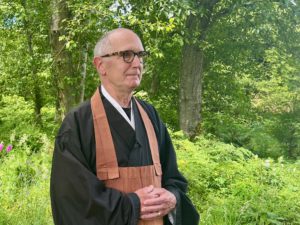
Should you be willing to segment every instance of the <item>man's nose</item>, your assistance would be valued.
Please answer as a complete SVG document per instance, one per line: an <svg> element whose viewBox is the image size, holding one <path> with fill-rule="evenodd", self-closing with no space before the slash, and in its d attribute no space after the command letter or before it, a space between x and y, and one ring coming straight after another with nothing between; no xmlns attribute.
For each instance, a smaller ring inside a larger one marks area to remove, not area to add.
<svg viewBox="0 0 300 225"><path fill-rule="evenodd" d="M136 55L134 55L134 60L133 58L132 65L135 66L141 66L142 62L142 59L140 58Z"/></svg>

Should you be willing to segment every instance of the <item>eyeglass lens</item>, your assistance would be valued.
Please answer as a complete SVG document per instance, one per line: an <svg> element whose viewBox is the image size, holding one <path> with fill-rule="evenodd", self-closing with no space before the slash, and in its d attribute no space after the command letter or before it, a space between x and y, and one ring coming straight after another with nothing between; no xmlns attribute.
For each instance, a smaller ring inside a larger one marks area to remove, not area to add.
<svg viewBox="0 0 300 225"><path fill-rule="evenodd" d="M143 51L135 53L134 51L124 51L123 54L123 58L125 62L131 63L134 59L134 58L136 54L138 58L143 60L143 59L146 55L147 54Z"/></svg>

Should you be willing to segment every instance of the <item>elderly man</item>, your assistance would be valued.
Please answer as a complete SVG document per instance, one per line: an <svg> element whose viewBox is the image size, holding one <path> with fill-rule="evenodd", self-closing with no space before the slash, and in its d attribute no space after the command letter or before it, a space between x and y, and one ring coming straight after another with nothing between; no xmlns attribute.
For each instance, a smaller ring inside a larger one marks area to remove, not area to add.
<svg viewBox="0 0 300 225"><path fill-rule="evenodd" d="M91 99L69 113L63 122L56 139L51 176L51 199L54 222L58 225L164 225L170 224L179 225L198 225L199 216L186 195L187 182L178 170L175 153L167 130L153 107L147 103L133 97L133 92L141 83L144 58L148 55L144 50L141 40L134 32L128 29L118 28L107 33L98 42L94 50L94 64L100 76L101 84Z"/></svg>

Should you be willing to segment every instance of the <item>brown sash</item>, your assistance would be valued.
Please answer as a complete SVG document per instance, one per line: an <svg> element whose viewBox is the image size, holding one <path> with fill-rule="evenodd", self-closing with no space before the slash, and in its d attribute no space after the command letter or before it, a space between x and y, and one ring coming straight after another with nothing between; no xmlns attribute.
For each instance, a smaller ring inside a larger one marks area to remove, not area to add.
<svg viewBox="0 0 300 225"><path fill-rule="evenodd" d="M118 164L112 137L110 129L100 94L98 88L97 90L91 99L91 104L93 116L96 145L96 163L97 177L105 182L106 186L110 188L114 188L125 193L133 192L141 188L151 185L157 187L161 187L161 179L162 173L159 155L158 144L153 126L147 114L139 103L139 102L135 100L137 104L140 113L146 129L152 157L153 165L137 167L118 167ZM149 221L140 220L138 225L163 225L163 218L152 220Z"/></svg>

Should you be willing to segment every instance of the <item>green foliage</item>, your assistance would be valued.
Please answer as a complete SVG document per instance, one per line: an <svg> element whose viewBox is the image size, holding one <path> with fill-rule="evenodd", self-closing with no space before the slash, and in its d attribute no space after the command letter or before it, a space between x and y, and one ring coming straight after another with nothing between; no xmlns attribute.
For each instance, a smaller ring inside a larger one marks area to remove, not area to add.
<svg viewBox="0 0 300 225"><path fill-rule="evenodd" d="M1 107L0 108L0 137L1 141L9 141L12 134L12 139L15 139L15 134L14 136L16 130L21 133L25 132L29 128L33 128L27 126L30 124L34 124L33 109L32 111L33 106L25 101L24 98L14 95L12 96L3 96L0 102Z"/></svg>
<svg viewBox="0 0 300 225"><path fill-rule="evenodd" d="M247 148L262 157L271 157L276 158L282 155L286 157L296 159L299 151L299 143L297 142L299 130L298 126L299 122L298 116L299 100L299 55L296 51L299 47L300 33L298 28L299 18L296 13L300 5L287 4L281 1L255 1L251 2L239 1L234 4L230 1L226 2L220 1L214 12L216 20L207 35L207 43L205 43L204 51L207 59L204 78L202 117L203 115L202 132L212 133L223 141ZM292 117L295 125L290 122Z"/></svg>
<svg viewBox="0 0 300 225"><path fill-rule="evenodd" d="M224 144L213 139L209 139L202 137L197 137L196 142L191 142L180 133L174 133L172 138L177 149L178 161L179 166L183 173L188 178L189 184L189 192L191 197L196 205L202 216L202 224L222 225L255 224L300 224L300 218L299 214L300 206L300 199L299 192L300 188L298 180L300 173L299 163L289 163L282 158L275 162L272 160L263 160L254 155L249 151L243 148L236 148L232 145Z"/></svg>
<svg viewBox="0 0 300 225"><path fill-rule="evenodd" d="M54 62L63 50L68 54L74 75L66 78L66 74L60 74L63 82L72 85L72 95L79 95L79 83L82 79L82 65L86 62L85 98L91 96L98 84L98 76L92 64L94 44L104 32L120 26L134 29L141 37L146 49L151 53L145 64L146 71L138 94L155 105L163 119L172 130L178 130L179 87L179 72L187 68L181 68L183 42L197 44L204 53L201 129L206 138L198 137L192 142L180 132L172 134L179 158L179 166L190 182L190 195L202 215L203 224L299 224L299 161L289 163L281 157L296 160L300 155L300 64L299 51L300 47L299 6L292 1L182 1L174 0L136 1L66 1L70 16L62 22L64 32L58 39L66 45L54 56L49 46L50 39L51 1L15 1L1 0L0 6L0 142L13 145L13 150L8 153L4 150L0 154L0 224L52 224L49 201L49 170L51 162L52 137L56 134L57 127L55 114L60 97L56 91L56 78L53 73ZM186 33L185 23L188 15L196 15L200 23L210 18L205 31L198 28L188 34L188 40L184 40ZM41 107L41 126L35 116L35 107ZM212 10L208 8L216 2ZM85 62L85 52L89 53Z"/></svg>
<svg viewBox="0 0 300 225"><path fill-rule="evenodd" d="M49 193L49 183L51 156L53 145L53 141L49 139L47 135L35 122L33 114L32 103L24 101L24 98L15 95L11 96L3 96L0 102L0 121L1 125L0 136L0 141L7 145L9 142L13 147L11 151L7 153L4 148L0 153L0 223L4 225L15 224L51 224L52 220L51 215ZM55 128L54 119L50 122L49 117L53 118L54 114L53 110L45 108L43 114L44 122L49 123L44 129L51 138Z"/></svg>
<svg viewBox="0 0 300 225"><path fill-rule="evenodd" d="M300 162L292 163L284 160L282 156L276 162L272 159L264 160L243 148L237 148L230 144L226 144L215 140L212 136L206 137L200 136L191 141L181 132L174 132L170 131L177 154L179 167L189 182L189 195L201 214L202 224L236 225L241 224L299 224L300 198L299 194L300 188L298 180L300 173ZM53 145L53 139L34 124L20 125L19 129L14 130L13 150L8 153L4 151L0 152L0 224L6 225L15 224L53 224L51 214L49 188L51 161ZM21 98L15 97L2 97L2 103L6 103L6 107L2 107L0 111L3 124L6 128L20 123L25 119L30 120L30 105ZM54 116L54 110L45 108L43 115L48 124L47 128L55 127L48 119ZM140 97L147 98L143 92L139 92ZM7 108L13 108L14 112L10 112ZM11 121L7 118L12 118L17 121ZM39 129L39 136L35 131ZM20 128L25 125L27 129ZM14 118L11 114L16 114Z"/></svg>
<svg viewBox="0 0 300 225"><path fill-rule="evenodd" d="M184 82L184 78L180 80L179 75L187 68L181 68L183 43L194 43L204 53L203 72L203 84L201 112L201 132L213 134L224 142L247 148L260 156L277 158L281 155L294 159L300 156L299 132L300 134L299 97L299 45L300 41L299 16L299 4L295 4L291 1L180 1L176 0L144 1L128 0L116 1L106 0L101 2L65 1L69 13L62 23L62 33L58 35L60 43L65 43L55 56L49 44L51 40L49 33L51 18L55 13L51 8L51 1L13 1L3 0L0 4L0 75L0 94L12 96L16 95L24 97L25 101L32 100L31 112L38 116L39 108L47 112L46 108L59 112L63 94L58 91L61 85L71 86L69 92L63 93L79 102L81 84L84 84L84 100L90 97L99 83L98 75L92 64L94 44L104 32L120 26L134 29L140 36L150 56L145 65L146 70L140 90L147 93L151 102L156 106L164 121L174 130L179 130L179 96L180 82ZM54 70L56 61L62 54L67 54L72 70L56 76ZM186 21L189 15L196 15L199 24L204 30L198 27L187 34ZM52 127L52 118L44 116L44 128L52 134L57 127ZM5 134L1 133L0 138L8 140L12 132L1 125L0 129L6 130ZM86 79L82 77L84 63L86 67ZM30 123L41 123L38 119L29 119ZM207 25L203 25L208 18ZM20 129L27 127L20 125Z"/></svg>
<svg viewBox="0 0 300 225"><path fill-rule="evenodd" d="M29 138L26 135L21 137L21 140L15 144L12 151L6 154L0 165L0 199L1 203L0 208L0 224L6 225L19 224L38 224L42 225L47 224L52 224L49 194L49 180L50 172L51 154L53 146L52 141L48 139L46 135L43 135L42 142L37 153L31 153L32 146L28 145L25 140ZM0 152L1 156L5 152Z"/></svg>
<svg viewBox="0 0 300 225"><path fill-rule="evenodd" d="M46 125L42 128L37 126L34 115L33 105L31 102L25 101L23 97L15 95L9 96L3 96L0 100L0 141L9 142L12 144L19 141L24 142L31 148L30 150L34 152L38 151L42 143L40 141L42 137L41 132L43 131L52 137L56 132L57 128L57 124L54 123L54 109L50 107L44 107L42 110L42 119Z"/></svg>
<svg viewBox="0 0 300 225"><path fill-rule="evenodd" d="M49 1L45 0L42 5L39 1L11 1L3 0L0 4L0 29L1 41L0 48L1 52L0 59L0 71L1 75L0 79L1 87L1 93L22 95L28 99L35 99L33 86L40 85L42 93L47 92L51 85L50 83L51 79L49 72L50 59L49 48L49 39L48 35L49 31L48 27L49 23L48 19L49 15Z"/></svg>
<svg viewBox="0 0 300 225"><path fill-rule="evenodd" d="M270 161L264 161L256 157L250 152L244 149L235 147L211 140L201 138L197 139L195 143L190 142L180 134L173 135L175 145L178 149L179 164L184 174L188 177L190 184L190 192L191 196L197 204L198 208L202 213L202 219L204 224L299 224L299 218L298 213L300 207L299 202L297 176L299 176L299 165L295 164L287 164L282 160L277 163ZM295 206L295 211L291 212L289 205Z"/></svg>

